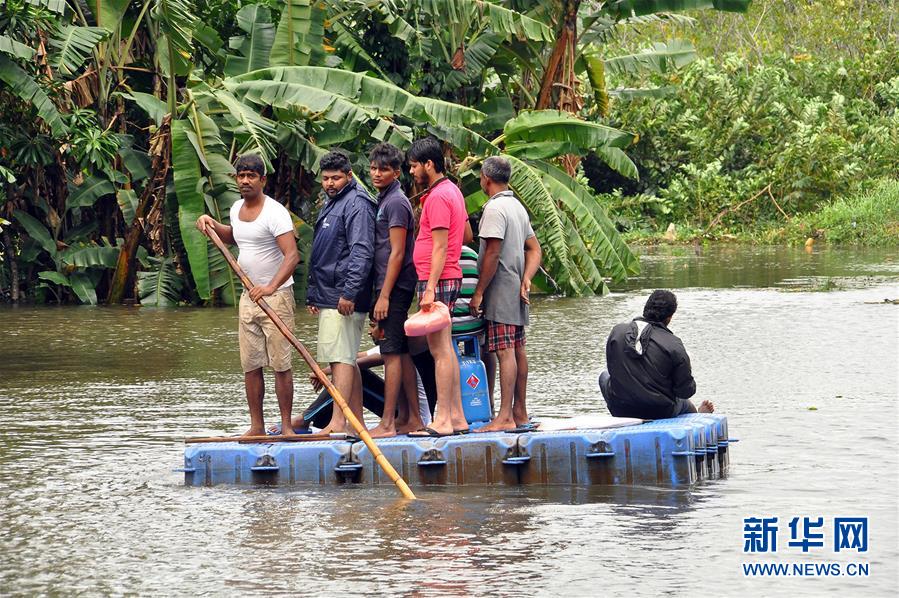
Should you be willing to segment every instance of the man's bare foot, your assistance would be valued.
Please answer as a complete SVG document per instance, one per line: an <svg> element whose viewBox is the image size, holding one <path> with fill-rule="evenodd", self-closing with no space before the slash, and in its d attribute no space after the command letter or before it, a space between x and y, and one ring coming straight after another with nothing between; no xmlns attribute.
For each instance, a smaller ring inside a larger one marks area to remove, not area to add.
<svg viewBox="0 0 899 598"><path fill-rule="evenodd" d="M384 438L393 437L397 435L397 431L394 426L383 426L380 424L368 430L369 434L372 438Z"/></svg>
<svg viewBox="0 0 899 598"><path fill-rule="evenodd" d="M714 404L707 400L703 400L698 409L698 413L714 413Z"/></svg>
<svg viewBox="0 0 899 598"><path fill-rule="evenodd" d="M420 419L402 424L396 423L396 434L407 434L414 431L422 429L425 427L424 423Z"/></svg>
<svg viewBox="0 0 899 598"><path fill-rule="evenodd" d="M254 428L252 427L240 436L246 437L257 436L265 436L266 434L264 427L262 428Z"/></svg>
<svg viewBox="0 0 899 598"><path fill-rule="evenodd" d="M502 419L496 418L487 425L473 431L476 432L493 432L513 430L517 427L515 421L512 419Z"/></svg>
<svg viewBox="0 0 899 598"><path fill-rule="evenodd" d="M285 436L295 436L297 435L293 428L289 426L288 427L284 427L282 423L280 435Z"/></svg>

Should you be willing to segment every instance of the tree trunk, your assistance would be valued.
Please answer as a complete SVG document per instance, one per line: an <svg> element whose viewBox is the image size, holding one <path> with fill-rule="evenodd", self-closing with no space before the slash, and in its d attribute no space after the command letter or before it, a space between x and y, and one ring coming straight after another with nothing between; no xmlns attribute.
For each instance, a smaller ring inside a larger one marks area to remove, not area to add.
<svg viewBox="0 0 899 598"><path fill-rule="evenodd" d="M15 258L11 236L10 236L8 227L3 229L3 242L6 249L5 254L9 262L10 272L10 297L12 304L17 304L19 300L19 282L18 265Z"/></svg>
<svg viewBox="0 0 899 598"><path fill-rule="evenodd" d="M150 141L150 153L152 157L153 176L145 188L135 211L135 216L127 233L118 257L116 268L111 280L107 301L108 305L122 303L127 291L133 287L135 272L135 257L144 232L144 221L153 206L160 201L164 201L166 181L171 162L170 129L170 115L166 115L161 125Z"/></svg>
<svg viewBox="0 0 899 598"><path fill-rule="evenodd" d="M545 68L535 109L547 109L552 107L554 85L561 82L567 65L574 62L573 50L576 46L577 32L577 14L581 0L562 0L562 16L557 39Z"/></svg>

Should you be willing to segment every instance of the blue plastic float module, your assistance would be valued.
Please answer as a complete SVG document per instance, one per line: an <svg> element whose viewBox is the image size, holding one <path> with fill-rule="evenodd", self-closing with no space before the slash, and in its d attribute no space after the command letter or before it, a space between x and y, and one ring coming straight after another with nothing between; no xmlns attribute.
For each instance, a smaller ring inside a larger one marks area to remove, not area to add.
<svg viewBox="0 0 899 598"><path fill-rule="evenodd" d="M615 429L512 433L480 433L438 438L412 438L401 436L376 441L380 451L410 485L513 485L528 484L557 485L632 485L686 488L700 481L717 479L725 475L729 465L727 418L717 414L694 414ZM193 485L272 483L353 484L371 486L393 483L381 470L368 448L360 441L326 440L290 443L240 444L236 442L188 445L184 454L185 483Z"/></svg>

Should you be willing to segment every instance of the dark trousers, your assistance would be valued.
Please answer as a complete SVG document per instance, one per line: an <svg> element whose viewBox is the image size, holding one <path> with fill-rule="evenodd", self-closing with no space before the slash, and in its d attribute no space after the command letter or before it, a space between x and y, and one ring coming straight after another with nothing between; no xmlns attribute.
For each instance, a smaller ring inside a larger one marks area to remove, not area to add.
<svg viewBox="0 0 899 598"><path fill-rule="evenodd" d="M687 399L676 398L671 414L649 414L640 410L633 411L628 409L626 405L616 402L609 402L610 392L610 384L611 378L608 371L602 371L599 377L598 382L601 392L611 415L615 417L635 417L643 419L659 419L697 412L696 407ZM656 417L649 417L649 415L653 415Z"/></svg>

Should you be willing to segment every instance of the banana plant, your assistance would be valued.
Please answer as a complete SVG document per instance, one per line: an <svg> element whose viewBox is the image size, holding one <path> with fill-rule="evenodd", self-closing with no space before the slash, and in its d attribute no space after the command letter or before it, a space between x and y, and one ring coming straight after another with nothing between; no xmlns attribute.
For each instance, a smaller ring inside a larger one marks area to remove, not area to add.
<svg viewBox="0 0 899 598"><path fill-rule="evenodd" d="M478 185L478 165L490 155L502 155L512 163L511 187L530 214L533 227L544 250L544 266L551 283L551 290L577 295L607 293L606 277L619 282L639 272L639 261L628 248L588 186L553 163L556 158L570 152L582 153L595 150L618 150L632 143L635 135L596 123L585 121L565 112L547 110L523 112L506 122L501 135L490 141L471 129L431 127L431 131L455 147L460 155L468 155L456 168L454 174L466 195L466 203L470 212L479 211L487 200Z"/></svg>
<svg viewBox="0 0 899 598"><path fill-rule="evenodd" d="M368 138L380 136L403 144L408 143L412 126L462 127L481 121L485 115L476 110L441 100L417 96L390 83L367 75L327 67L305 66L283 66L256 70L210 82L197 82L185 91L185 101L172 125L172 158L180 234L198 295L207 301L214 289L225 287L225 296L235 299L239 291L238 282L216 258L205 237L194 228L194 221L206 211L224 222L230 205L238 198L230 158L233 153L258 152L269 164L275 157L276 147L289 144L314 149L302 155L303 164L310 169L315 167L325 145L331 145L357 137Z"/></svg>

